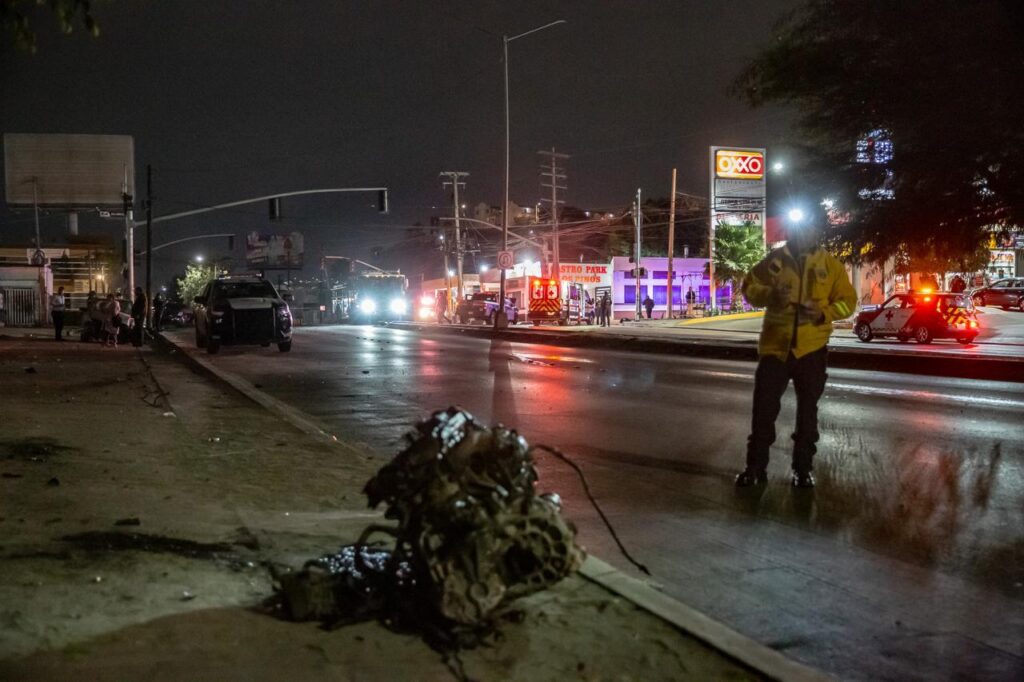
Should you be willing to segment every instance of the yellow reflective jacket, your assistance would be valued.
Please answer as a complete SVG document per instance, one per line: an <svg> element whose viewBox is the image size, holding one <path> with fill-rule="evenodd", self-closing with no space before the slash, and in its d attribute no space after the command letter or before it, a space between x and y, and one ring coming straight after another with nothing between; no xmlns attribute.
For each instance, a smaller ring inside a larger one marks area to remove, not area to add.
<svg viewBox="0 0 1024 682"><path fill-rule="evenodd" d="M772 251L745 276L741 291L752 306L766 308L759 344L759 354L786 359L790 353L799 358L825 346L831 334L833 321L846 318L853 314L856 303L856 293L841 262L819 247L797 259L785 246ZM798 323L798 310L801 302L815 301L824 313L822 321ZM787 305L780 306L771 300L774 289L788 284L791 289Z"/></svg>

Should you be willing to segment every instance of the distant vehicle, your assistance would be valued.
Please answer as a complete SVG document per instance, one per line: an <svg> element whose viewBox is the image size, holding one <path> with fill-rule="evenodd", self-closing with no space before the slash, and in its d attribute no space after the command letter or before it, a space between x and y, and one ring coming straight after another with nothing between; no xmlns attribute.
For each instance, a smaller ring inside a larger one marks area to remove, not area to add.
<svg viewBox="0 0 1024 682"><path fill-rule="evenodd" d="M903 343L912 339L922 344L929 344L933 339L952 338L963 344L971 343L979 333L977 318L970 296L966 294L922 291L916 293L896 294L879 306L866 306L857 314L853 331L860 341L868 342L877 337L894 337Z"/></svg>
<svg viewBox="0 0 1024 682"><path fill-rule="evenodd" d="M205 348L211 354L217 353L222 345L236 345L249 344L267 346L275 342L282 353L290 351L292 344L292 316L288 305L268 280L255 276L234 277L226 276L212 280L194 300L194 311L197 348Z"/></svg>
<svg viewBox="0 0 1024 682"><path fill-rule="evenodd" d="M997 305L1006 310L1015 307L1024 312L1024 278L1005 278L997 281L986 287L973 290L971 296L975 305L980 306L988 306Z"/></svg>
<svg viewBox="0 0 1024 682"><path fill-rule="evenodd" d="M399 273L387 272L362 273L350 286L355 291L347 312L350 321L366 323L403 320L408 318L410 308L406 292L408 284L407 278Z"/></svg>
<svg viewBox="0 0 1024 682"><path fill-rule="evenodd" d="M499 308L498 299L500 295L496 292L479 292L468 296L456 306L455 321L461 324L470 324L476 321L482 321L491 325ZM506 297L505 302L505 313L510 324L518 323L518 310L514 299Z"/></svg>
<svg viewBox="0 0 1024 682"><path fill-rule="evenodd" d="M174 302L168 302L162 310L161 319L161 326L167 326L184 327L192 325L193 320L193 312L190 307L180 303Z"/></svg>

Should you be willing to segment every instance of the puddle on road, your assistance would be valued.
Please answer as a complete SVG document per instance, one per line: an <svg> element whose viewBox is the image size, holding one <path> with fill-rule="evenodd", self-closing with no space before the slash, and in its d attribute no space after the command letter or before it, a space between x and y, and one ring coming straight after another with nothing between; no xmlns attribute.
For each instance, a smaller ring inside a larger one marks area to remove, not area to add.
<svg viewBox="0 0 1024 682"><path fill-rule="evenodd" d="M1016 597L1024 597L1024 543L1006 528L1020 528L1024 521L1024 507L994 503L994 494L1003 482L1000 473L1004 456L999 442L989 450L947 451L932 447L917 446L884 456L873 451L855 453L849 448L839 448L832 457L815 462L819 488L806 491L786 490L782 495L776 486L739 490L735 494L734 507L755 516L791 519L810 529L849 537L853 543L919 565L967 572L989 585Z"/></svg>

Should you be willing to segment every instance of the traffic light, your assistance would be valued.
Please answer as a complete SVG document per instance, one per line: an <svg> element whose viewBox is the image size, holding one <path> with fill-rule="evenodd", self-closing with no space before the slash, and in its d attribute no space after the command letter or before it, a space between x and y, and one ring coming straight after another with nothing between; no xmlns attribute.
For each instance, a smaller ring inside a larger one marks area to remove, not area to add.
<svg viewBox="0 0 1024 682"><path fill-rule="evenodd" d="M229 251L233 251L234 247L234 236L229 236L228 239L228 249Z"/></svg>
<svg viewBox="0 0 1024 682"><path fill-rule="evenodd" d="M383 189L378 191L378 211L382 214L389 214L388 193L388 189Z"/></svg>
<svg viewBox="0 0 1024 682"><path fill-rule="evenodd" d="M281 221L281 201L280 197L274 197L269 200L268 208L269 210L269 219L272 221Z"/></svg>
<svg viewBox="0 0 1024 682"><path fill-rule="evenodd" d="M643 278L647 276L647 268L639 268L639 277ZM634 279L638 276L637 273L637 269L633 267L630 271L629 277Z"/></svg>

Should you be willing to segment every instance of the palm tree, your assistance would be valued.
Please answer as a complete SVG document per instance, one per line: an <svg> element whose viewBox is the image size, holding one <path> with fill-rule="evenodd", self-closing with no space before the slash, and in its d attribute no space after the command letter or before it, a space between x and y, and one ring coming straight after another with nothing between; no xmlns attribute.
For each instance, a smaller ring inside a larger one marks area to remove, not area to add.
<svg viewBox="0 0 1024 682"><path fill-rule="evenodd" d="M743 277L765 256L761 230L748 222L738 226L719 223L716 227L714 265L716 279L731 283L732 299L731 309L736 310L741 297L740 288Z"/></svg>

